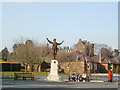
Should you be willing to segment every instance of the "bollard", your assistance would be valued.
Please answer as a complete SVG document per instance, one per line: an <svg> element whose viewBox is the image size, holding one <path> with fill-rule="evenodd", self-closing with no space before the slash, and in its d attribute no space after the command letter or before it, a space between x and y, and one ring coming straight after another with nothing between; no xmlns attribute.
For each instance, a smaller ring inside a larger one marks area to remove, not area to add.
<svg viewBox="0 0 120 90"><path fill-rule="evenodd" d="M108 70L108 82L112 82L112 76L113 78L112 74L112 70Z"/></svg>

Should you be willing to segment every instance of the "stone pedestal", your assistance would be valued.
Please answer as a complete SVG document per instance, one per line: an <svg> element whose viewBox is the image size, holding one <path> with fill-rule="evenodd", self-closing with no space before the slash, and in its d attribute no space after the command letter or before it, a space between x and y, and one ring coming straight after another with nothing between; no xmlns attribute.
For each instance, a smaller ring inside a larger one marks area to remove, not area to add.
<svg viewBox="0 0 120 90"><path fill-rule="evenodd" d="M53 81L59 81L58 70L58 61L56 60L51 60L51 64L50 73L47 78L48 80Z"/></svg>

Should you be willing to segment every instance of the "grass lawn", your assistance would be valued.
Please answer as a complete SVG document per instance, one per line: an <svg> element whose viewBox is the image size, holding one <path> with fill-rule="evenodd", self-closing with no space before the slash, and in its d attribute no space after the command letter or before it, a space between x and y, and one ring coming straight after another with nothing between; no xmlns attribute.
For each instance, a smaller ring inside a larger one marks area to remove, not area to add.
<svg viewBox="0 0 120 90"><path fill-rule="evenodd" d="M43 76L47 76L48 74L48 72L29 72L27 73L32 73L34 75ZM5 72L0 72L0 75L14 75L15 72ZM66 75L68 74L60 73L58 74L61 75ZM17 73L25 73L23 72L16 72Z"/></svg>

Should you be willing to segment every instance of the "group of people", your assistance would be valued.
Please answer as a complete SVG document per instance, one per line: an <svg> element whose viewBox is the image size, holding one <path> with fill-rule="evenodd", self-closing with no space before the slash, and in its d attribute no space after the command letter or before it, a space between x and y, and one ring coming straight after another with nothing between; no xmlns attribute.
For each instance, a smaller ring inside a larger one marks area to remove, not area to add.
<svg viewBox="0 0 120 90"><path fill-rule="evenodd" d="M89 81L89 76L85 73L84 73L81 75L77 73L74 73L69 76L69 81L77 81L75 82L84 81Z"/></svg>

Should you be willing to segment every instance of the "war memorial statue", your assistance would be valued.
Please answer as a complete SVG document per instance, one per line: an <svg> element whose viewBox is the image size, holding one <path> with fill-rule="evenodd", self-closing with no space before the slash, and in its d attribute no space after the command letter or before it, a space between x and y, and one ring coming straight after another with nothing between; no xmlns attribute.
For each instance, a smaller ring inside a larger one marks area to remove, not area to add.
<svg viewBox="0 0 120 90"><path fill-rule="evenodd" d="M52 44L52 47L54 60L51 60L51 65L50 72L47 78L47 80L54 81L59 81L58 68L58 61L56 60L57 50L58 52L58 47L57 46L62 44L64 41L60 42L62 43L57 43L55 38L54 40L53 38L53 42L51 41L47 38L46 38L49 43Z"/></svg>
<svg viewBox="0 0 120 90"><path fill-rule="evenodd" d="M53 55L54 59L56 59L57 51L58 51L58 47L57 46L62 44L64 41L60 42L62 43L57 43L55 38L54 40L53 38L53 42L51 41L47 38L46 38L49 43L52 44Z"/></svg>

